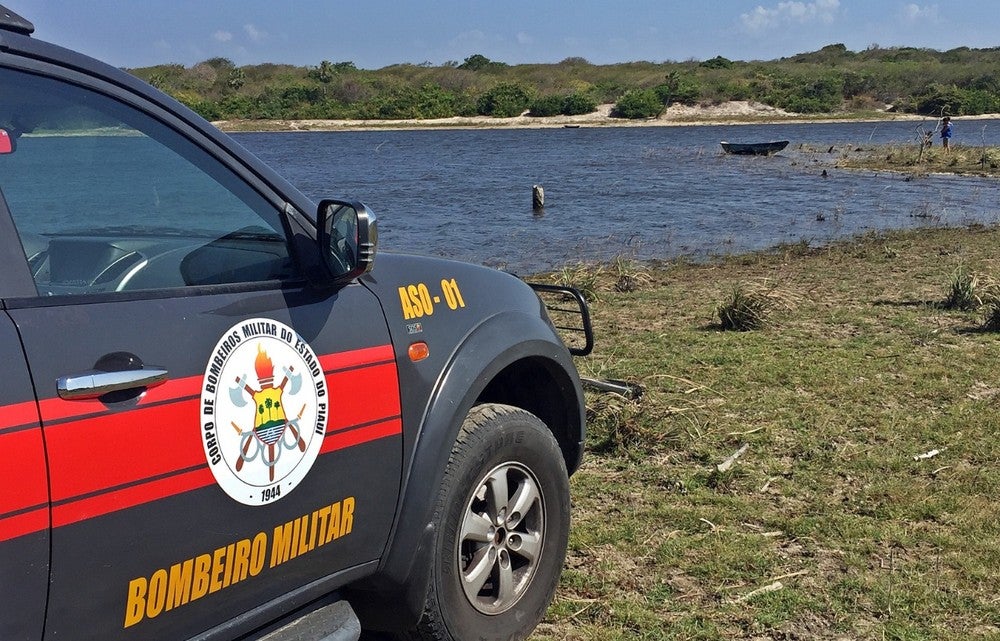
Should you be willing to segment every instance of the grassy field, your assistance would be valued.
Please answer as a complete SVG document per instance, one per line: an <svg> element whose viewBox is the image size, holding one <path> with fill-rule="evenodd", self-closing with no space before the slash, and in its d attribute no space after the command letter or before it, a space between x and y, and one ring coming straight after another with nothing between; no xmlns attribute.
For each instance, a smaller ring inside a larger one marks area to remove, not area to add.
<svg viewBox="0 0 1000 641"><path fill-rule="evenodd" d="M641 384L645 391L639 400L588 392L589 446L584 466L572 480L574 521L569 552L558 596L532 639L626 640L693 639L947 639L1000 638L1000 410L1000 334L982 330L983 311L945 308L957 273L1000 279L1000 229L939 229L871 236L816 249L798 245L704 264L636 265L623 260L605 267L583 267L556 275L589 288L598 343L593 355L577 362L583 376L623 379ZM773 305L768 324L758 331L721 331L716 310L737 288L768 291ZM727 470L719 465L742 450Z"/></svg>

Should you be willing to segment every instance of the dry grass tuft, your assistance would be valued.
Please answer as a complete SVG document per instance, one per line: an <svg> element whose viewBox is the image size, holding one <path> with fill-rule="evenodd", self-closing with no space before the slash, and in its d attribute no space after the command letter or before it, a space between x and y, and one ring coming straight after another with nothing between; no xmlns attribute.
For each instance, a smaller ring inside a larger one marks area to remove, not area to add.
<svg viewBox="0 0 1000 641"><path fill-rule="evenodd" d="M612 261L610 269L614 282L613 289L618 292L627 293L637 291L650 284L651 278L649 270L645 268L636 260L622 256L618 256Z"/></svg>
<svg viewBox="0 0 1000 641"><path fill-rule="evenodd" d="M1000 332L1000 300L995 298L986 302L983 308L984 312L984 321L981 327L984 331L995 332Z"/></svg>
<svg viewBox="0 0 1000 641"><path fill-rule="evenodd" d="M997 299L1000 292L996 282L988 277L971 272L964 266L960 266L953 272L948 285L948 292L943 303L943 308L970 311L979 309L988 301Z"/></svg>
<svg viewBox="0 0 1000 641"><path fill-rule="evenodd" d="M643 445L648 439L638 420L641 414L641 400L630 399L622 395L614 393L600 393L589 397L587 405L587 427L596 451L622 455Z"/></svg>
<svg viewBox="0 0 1000 641"><path fill-rule="evenodd" d="M738 283L732 289L727 299L717 306L715 313L719 320L721 329L731 331L750 331L764 328L771 323L774 312L779 309L790 309L793 304L793 296L780 290L775 283L766 280L753 284Z"/></svg>
<svg viewBox="0 0 1000 641"><path fill-rule="evenodd" d="M587 301L591 303L599 301L603 292L631 293L647 288L652 281L649 269L634 259L620 255L608 263L579 263L567 266L555 273L541 276L542 280L564 286L574 287L582 293Z"/></svg>

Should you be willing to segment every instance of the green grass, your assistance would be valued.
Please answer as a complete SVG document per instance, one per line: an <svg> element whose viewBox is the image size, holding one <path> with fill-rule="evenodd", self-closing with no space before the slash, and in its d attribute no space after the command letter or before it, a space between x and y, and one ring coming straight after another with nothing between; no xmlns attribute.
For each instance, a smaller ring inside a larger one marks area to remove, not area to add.
<svg viewBox="0 0 1000 641"><path fill-rule="evenodd" d="M638 402L588 393L590 431L585 465L573 479L574 521L565 572L557 597L535 639L933 639L1000 638L1000 603L995 580L1000 574L1000 375L1000 341L995 333L982 331L984 312L945 308L943 304L958 267L986 277L1000 277L1000 230L979 227L963 230L939 229L871 236L816 250L797 246L702 264L677 263L643 268L643 279L630 292L616 289L617 270L604 266L590 285L599 290L592 308L598 342L593 356L577 361L583 375L623 379L641 384L646 392ZM737 282L771 283L795 301L774 309L763 329L746 332L720 332L715 311ZM724 473L715 467L745 443L750 448ZM778 582L780 590L754 592ZM936 448L936 456L914 459Z"/></svg>

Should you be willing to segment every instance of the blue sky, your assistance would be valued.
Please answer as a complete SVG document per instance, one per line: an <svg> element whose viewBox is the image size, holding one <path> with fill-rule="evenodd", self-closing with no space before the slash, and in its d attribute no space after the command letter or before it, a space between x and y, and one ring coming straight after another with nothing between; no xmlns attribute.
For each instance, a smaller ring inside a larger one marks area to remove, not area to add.
<svg viewBox="0 0 1000 641"><path fill-rule="evenodd" d="M459 61L477 53L509 64L558 62L568 57L582 57L595 64L635 61L702 60L719 55L736 60L769 60L842 42L856 52L872 45L925 47L942 50L959 46L1000 47L1000 6L993 0L951 0L939 2L884 0L581 0L559 3L548 0L365 0L348 2L339 0L0 0L36 25L36 37L68 46L120 67L137 67L163 63L193 64L218 55L241 65L269 62L316 66L322 60L354 62L359 68L376 69L390 64Z"/></svg>

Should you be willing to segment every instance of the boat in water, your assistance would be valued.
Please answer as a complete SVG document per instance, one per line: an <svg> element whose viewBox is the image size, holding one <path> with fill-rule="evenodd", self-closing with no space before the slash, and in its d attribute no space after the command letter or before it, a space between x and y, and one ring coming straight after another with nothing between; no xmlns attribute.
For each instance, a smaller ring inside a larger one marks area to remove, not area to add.
<svg viewBox="0 0 1000 641"><path fill-rule="evenodd" d="M724 151L729 154L746 155L770 155L778 152L784 149L790 142L786 140L784 141L776 141L756 143L732 143L724 141L720 143Z"/></svg>

